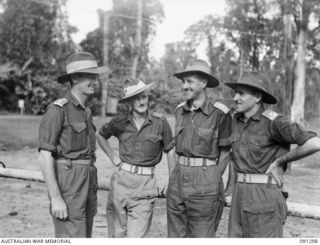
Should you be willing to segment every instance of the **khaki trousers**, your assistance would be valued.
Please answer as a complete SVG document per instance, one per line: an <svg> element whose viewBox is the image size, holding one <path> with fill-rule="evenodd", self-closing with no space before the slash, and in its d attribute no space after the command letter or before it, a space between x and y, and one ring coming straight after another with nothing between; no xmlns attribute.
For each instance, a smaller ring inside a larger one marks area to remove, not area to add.
<svg viewBox="0 0 320 245"><path fill-rule="evenodd" d="M270 184L236 183L232 198L232 201L229 216L228 233L228 237L261 237L265 238L276 237L283 237L283 228L287 215L287 207L286 202L280 190L277 185Z"/></svg>
<svg viewBox="0 0 320 245"><path fill-rule="evenodd" d="M146 236L149 230L151 225L154 205L157 194L157 187L155 177L148 175L142 175L131 173L125 170L116 169L111 178L111 184L107 204L107 211L108 235L113 238L128 237L133 237L138 238Z"/></svg>
<svg viewBox="0 0 320 245"><path fill-rule="evenodd" d="M217 166L197 167L184 166L177 164L170 177L167 194L167 215L168 237L196 237L200 238L205 237L214 237L223 212L224 200L223 184L220 172Z"/></svg>
<svg viewBox="0 0 320 245"><path fill-rule="evenodd" d="M74 164L68 169L66 164L56 164L56 176L62 196L67 206L69 216L67 220L62 220L52 217L55 229L55 237L81 238L90 237L92 236L93 219L97 211L97 170L95 166Z"/></svg>

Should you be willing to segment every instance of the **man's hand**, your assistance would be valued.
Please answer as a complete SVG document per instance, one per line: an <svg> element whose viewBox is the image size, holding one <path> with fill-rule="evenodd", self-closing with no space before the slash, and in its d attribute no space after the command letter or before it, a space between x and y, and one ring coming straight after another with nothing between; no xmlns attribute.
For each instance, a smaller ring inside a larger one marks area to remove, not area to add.
<svg viewBox="0 0 320 245"><path fill-rule="evenodd" d="M68 218L68 212L67 207L64 201L60 196L59 198L55 198L51 200L51 209L52 215L59 219L60 219L64 220Z"/></svg>
<svg viewBox="0 0 320 245"><path fill-rule="evenodd" d="M281 189L283 185L283 175L284 171L282 166L280 166L279 162L275 161L269 166L269 167L266 172L266 174L271 174L274 178L277 183L277 184Z"/></svg>
<svg viewBox="0 0 320 245"><path fill-rule="evenodd" d="M158 197L164 197L166 196L167 188L167 184L160 184L162 185L158 185Z"/></svg>

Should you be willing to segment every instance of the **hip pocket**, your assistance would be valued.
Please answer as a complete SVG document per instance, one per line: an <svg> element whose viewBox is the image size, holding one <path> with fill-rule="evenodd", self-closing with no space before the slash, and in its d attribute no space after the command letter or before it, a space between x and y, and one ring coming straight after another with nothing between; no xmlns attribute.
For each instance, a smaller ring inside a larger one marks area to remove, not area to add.
<svg viewBox="0 0 320 245"><path fill-rule="evenodd" d="M252 206L244 207L243 212L244 210L244 229L246 237L279 237L278 233L282 230L282 224L281 220L276 213L275 206L273 205L266 205L260 204L262 205L256 205Z"/></svg>

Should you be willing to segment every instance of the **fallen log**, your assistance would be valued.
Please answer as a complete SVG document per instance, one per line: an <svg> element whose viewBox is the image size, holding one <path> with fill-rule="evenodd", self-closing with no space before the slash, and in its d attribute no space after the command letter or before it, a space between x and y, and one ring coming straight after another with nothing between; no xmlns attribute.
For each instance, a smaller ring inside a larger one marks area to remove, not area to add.
<svg viewBox="0 0 320 245"><path fill-rule="evenodd" d="M25 180L40 182L44 183L44 179L41 171L29 170L22 169L8 168L4 168L0 167L0 177L11 178ZM102 179L98 179L98 189L102 190L109 191L109 184L107 179L105 178L100 178Z"/></svg>
<svg viewBox="0 0 320 245"><path fill-rule="evenodd" d="M288 215L297 217L315 219L320 221L320 206L311 205L298 203L287 202L288 210ZM44 182L43 176L40 171L9 168L4 168L0 167L0 177L10 178L40 182ZM105 178L98 178L98 189L100 190L109 191L109 181ZM225 206L230 206L230 200L228 200ZM159 196L159 198L163 198L165 196Z"/></svg>

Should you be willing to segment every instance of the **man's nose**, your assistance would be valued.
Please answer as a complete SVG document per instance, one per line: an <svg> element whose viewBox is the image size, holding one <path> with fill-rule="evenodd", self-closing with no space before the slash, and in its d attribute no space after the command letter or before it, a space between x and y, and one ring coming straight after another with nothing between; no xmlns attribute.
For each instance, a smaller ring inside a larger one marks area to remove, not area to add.
<svg viewBox="0 0 320 245"><path fill-rule="evenodd" d="M235 100L233 101L239 100L240 96L239 93L236 93L234 96L233 100Z"/></svg>

